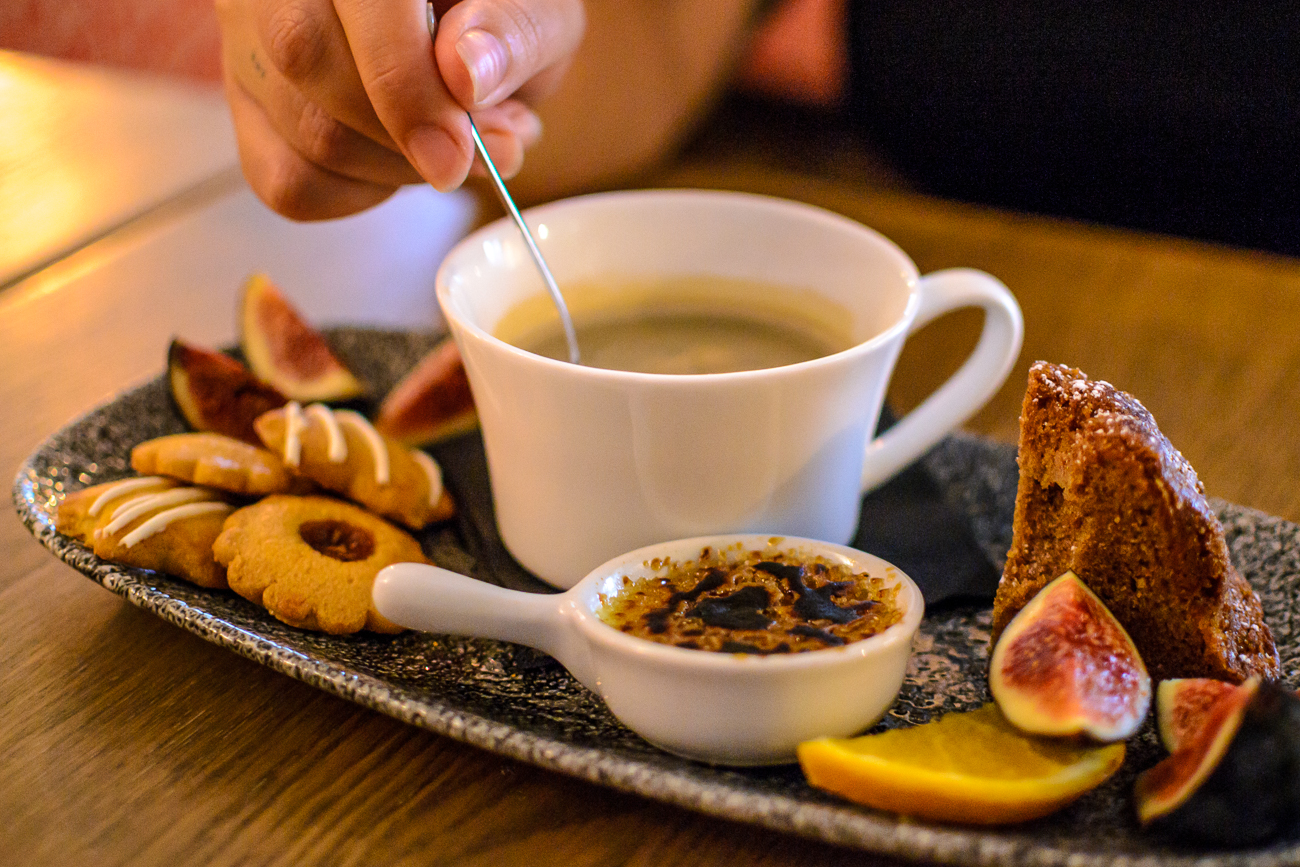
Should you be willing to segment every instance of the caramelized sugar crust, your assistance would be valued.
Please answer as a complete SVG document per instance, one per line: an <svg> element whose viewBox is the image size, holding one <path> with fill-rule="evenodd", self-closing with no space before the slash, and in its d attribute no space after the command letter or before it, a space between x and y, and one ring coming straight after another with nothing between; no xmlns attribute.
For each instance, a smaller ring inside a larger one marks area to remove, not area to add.
<svg viewBox="0 0 1300 867"><path fill-rule="evenodd" d="M1022 411L1018 460L1020 475L1013 525L1013 541L995 599L992 636L994 642L1014 615L1047 583L1071 568L1103 600L1134 640L1153 678L1212 677L1238 682L1255 673L1272 680L1280 676L1280 664L1273 636L1265 623L1259 598L1230 563L1221 525L1207 503L1204 490L1193 469L1158 429L1152 416L1135 398L1103 381L1090 380L1080 370L1039 361L1032 365Z"/></svg>

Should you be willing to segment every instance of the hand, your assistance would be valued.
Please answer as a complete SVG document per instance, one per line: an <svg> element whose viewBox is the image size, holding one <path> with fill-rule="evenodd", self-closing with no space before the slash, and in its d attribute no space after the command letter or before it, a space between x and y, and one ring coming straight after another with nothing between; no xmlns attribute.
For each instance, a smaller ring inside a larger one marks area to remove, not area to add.
<svg viewBox="0 0 1300 867"><path fill-rule="evenodd" d="M439 16L436 42L430 42L423 0L216 0L223 38L224 76L244 172L255 191L273 210L296 219L323 219L354 213L383 201L403 184L426 181L443 192L461 185L475 162L466 112L470 110L499 171L510 177L522 166L524 150L541 136L541 124L529 105L556 88L584 33L585 11L582 0L466 0L436 3Z"/></svg>

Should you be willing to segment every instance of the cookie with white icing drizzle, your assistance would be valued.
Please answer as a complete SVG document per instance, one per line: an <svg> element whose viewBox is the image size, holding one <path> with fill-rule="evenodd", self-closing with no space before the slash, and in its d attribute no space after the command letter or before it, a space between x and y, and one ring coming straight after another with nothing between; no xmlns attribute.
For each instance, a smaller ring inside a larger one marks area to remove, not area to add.
<svg viewBox="0 0 1300 867"><path fill-rule="evenodd" d="M179 481L159 476L149 475L122 479L93 486L69 493L59 504L55 516L55 530L91 546L96 528L103 524L118 502L138 495L158 493L181 485Z"/></svg>
<svg viewBox="0 0 1300 867"><path fill-rule="evenodd" d="M440 469L432 458L379 433L362 415L349 410L333 410L320 403L303 407L292 401L284 407L262 414L253 426L266 447L280 455L285 464L322 487L354 501L383 516L416 530L452 516L456 507L443 485Z"/></svg>
<svg viewBox="0 0 1300 867"><path fill-rule="evenodd" d="M212 546L233 508L217 490L186 485L160 477L138 477L94 486L69 495L59 506L55 528L90 545L98 557L118 564L168 573L208 588L226 588L225 568L214 559Z"/></svg>

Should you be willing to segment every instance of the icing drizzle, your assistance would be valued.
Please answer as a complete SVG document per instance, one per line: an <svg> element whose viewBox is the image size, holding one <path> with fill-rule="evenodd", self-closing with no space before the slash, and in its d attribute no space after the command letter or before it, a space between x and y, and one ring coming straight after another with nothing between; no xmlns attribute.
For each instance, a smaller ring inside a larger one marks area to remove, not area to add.
<svg viewBox="0 0 1300 867"><path fill-rule="evenodd" d="M304 411L299 403L291 401L286 406L286 420L284 450L284 462L296 468L300 465L302 448L302 434L308 423L308 416L319 419L325 427L328 440L327 457L331 463L342 463L348 458L348 445L339 422L346 422L360 433L372 457L375 480L378 485L389 485L391 473L389 452L385 440L363 415L351 410L333 410L321 403L310 404ZM439 497L441 493L441 482L439 478Z"/></svg>
<svg viewBox="0 0 1300 867"><path fill-rule="evenodd" d="M136 519L155 510L197 501L215 501L215 495L207 489L195 487L178 487L161 492L140 494L127 500L112 511L110 523L96 530L96 536L111 535L119 531Z"/></svg>
<svg viewBox="0 0 1300 867"><path fill-rule="evenodd" d="M163 483L168 483L168 479L158 476L145 476L125 479L109 486L96 498L89 508L88 513L89 517L96 517L108 503L117 498L133 491Z"/></svg>
<svg viewBox="0 0 1300 867"><path fill-rule="evenodd" d="M425 474L429 483L429 505L432 507L437 505L443 493L443 482L440 468L430 456L420 449L412 449L411 454L417 464Z"/></svg>
<svg viewBox="0 0 1300 867"><path fill-rule="evenodd" d="M390 467L389 456L386 443L382 437L364 417L354 411L348 410L335 410L334 414L337 419L347 422L355 428L362 435L370 450L373 458L375 478L376 484L385 485L390 482Z"/></svg>
<svg viewBox="0 0 1300 867"><path fill-rule="evenodd" d="M205 501L190 503L167 509L152 516L122 538L121 543L124 547L128 548L160 532L172 523L178 520L212 512L231 512L233 507L222 501Z"/></svg>
<svg viewBox="0 0 1300 867"><path fill-rule="evenodd" d="M345 461L348 453L346 441L339 424L334 414L328 407L321 403L313 403L306 408L305 415L319 419L325 428L328 440L327 451L327 457L331 463L341 463Z"/></svg>
<svg viewBox="0 0 1300 867"><path fill-rule="evenodd" d="M301 435L306 423L300 404L295 401L291 401L286 404L284 453L283 458L286 464L293 467L299 467L301 459Z"/></svg>

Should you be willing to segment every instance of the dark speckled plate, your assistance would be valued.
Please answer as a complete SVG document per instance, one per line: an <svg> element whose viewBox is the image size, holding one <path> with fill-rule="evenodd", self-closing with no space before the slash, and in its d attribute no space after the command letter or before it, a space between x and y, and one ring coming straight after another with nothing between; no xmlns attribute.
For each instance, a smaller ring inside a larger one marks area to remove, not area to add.
<svg viewBox="0 0 1300 867"><path fill-rule="evenodd" d="M1192 850L1137 830L1129 796L1134 776L1162 755L1149 725L1131 744L1126 765L1110 782L1051 818L1010 828L990 830L909 822L840 801L806 786L796 766L739 770L708 767L659 752L615 721L597 699L546 656L515 645L410 633L394 637L331 637L288 628L234 594L206 591L160 574L110 565L52 530L52 513L64 492L130 474L126 458L135 442L184 429L161 379L121 396L56 433L21 467L13 494L21 518L38 540L59 557L103 586L184 629L300 680L412 724L522 761L697 811L884 854L955 864L1021 865L1208 864L1268 865L1300 863L1300 839L1292 837L1264 848L1232 853ZM882 727L915 724L945 711L969 709L984 701L988 608L950 604L934 609L923 623L905 687ZM997 564L1008 547L1016 474L1012 448L958 435L943 442L921 465L945 505L965 515L978 546ZM1300 575L1300 526L1229 504L1218 504L1236 564L1260 592L1282 652L1284 676L1294 685L1300 672L1297 580ZM330 333L337 351L382 394L431 344L431 336L342 329ZM530 580L483 539L480 519L428 531L421 540L429 554L443 566L505 583L526 584ZM472 513L488 500L456 485L479 483L450 473L449 482ZM464 441L436 454L446 464L463 463Z"/></svg>

